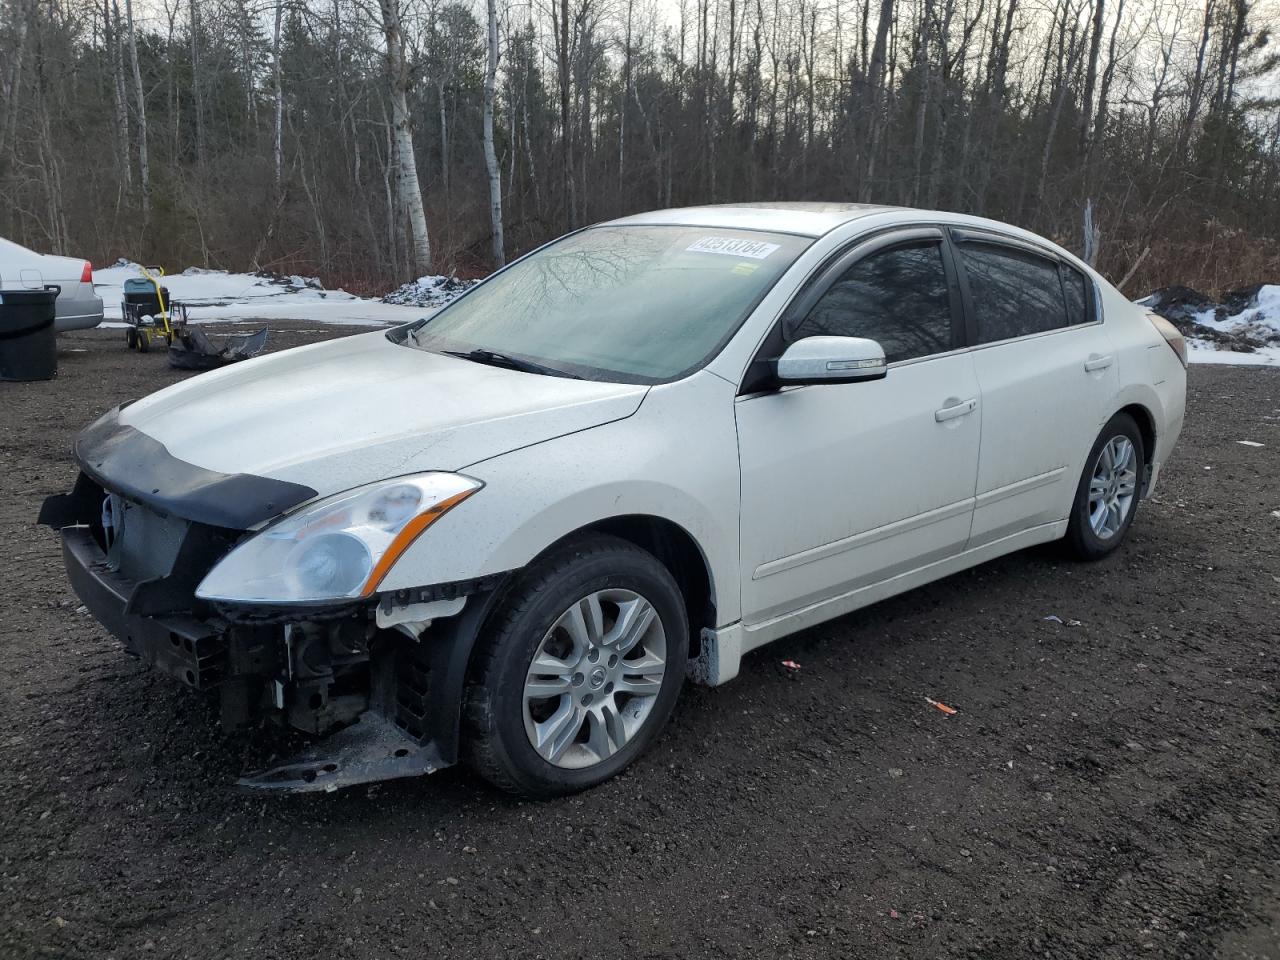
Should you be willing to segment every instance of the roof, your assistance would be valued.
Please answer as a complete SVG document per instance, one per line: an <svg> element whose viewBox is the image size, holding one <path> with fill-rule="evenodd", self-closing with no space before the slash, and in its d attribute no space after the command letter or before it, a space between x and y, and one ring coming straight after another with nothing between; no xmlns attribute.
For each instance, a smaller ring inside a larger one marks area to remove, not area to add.
<svg viewBox="0 0 1280 960"><path fill-rule="evenodd" d="M772 231L818 237L854 219L898 209L894 207L869 204L810 202L753 202L748 203L699 206L651 211L610 221L617 224L668 224Z"/></svg>

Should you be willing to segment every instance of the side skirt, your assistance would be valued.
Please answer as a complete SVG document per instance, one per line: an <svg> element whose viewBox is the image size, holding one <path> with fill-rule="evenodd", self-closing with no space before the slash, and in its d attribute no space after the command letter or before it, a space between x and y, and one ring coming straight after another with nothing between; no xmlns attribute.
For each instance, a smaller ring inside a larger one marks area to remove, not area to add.
<svg viewBox="0 0 1280 960"><path fill-rule="evenodd" d="M1031 546L1056 540L1065 535L1068 520L1061 520L1036 526L884 580L817 602L780 616L754 624L734 623L703 634L703 653L694 671L694 679L712 686L727 682L738 675L742 655L776 639L844 615L879 601L999 557Z"/></svg>

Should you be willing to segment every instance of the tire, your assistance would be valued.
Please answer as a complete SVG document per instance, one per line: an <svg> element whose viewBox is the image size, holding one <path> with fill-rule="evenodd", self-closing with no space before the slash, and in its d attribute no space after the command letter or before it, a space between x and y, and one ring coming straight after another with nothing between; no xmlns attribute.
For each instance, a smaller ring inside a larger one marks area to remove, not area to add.
<svg viewBox="0 0 1280 960"><path fill-rule="evenodd" d="M545 798L578 792L615 776L643 753L669 719L682 686L688 654L688 622L682 595L670 572L651 553L613 536L591 535L559 546L519 575L486 626L473 657L464 708L466 758L474 770L498 788L526 797ZM535 654L548 670L534 673ZM545 690L546 697L527 696Z"/></svg>
<svg viewBox="0 0 1280 960"><path fill-rule="evenodd" d="M1069 552L1079 559L1096 560L1108 555L1120 545L1132 523L1138 507L1145 461L1145 448L1141 433L1131 416L1120 412L1106 424L1089 453L1077 489L1064 542ZM1119 471L1108 467L1104 452L1115 462L1118 452L1123 462Z"/></svg>
<svg viewBox="0 0 1280 960"><path fill-rule="evenodd" d="M131 327L126 330L126 342L129 349L137 349L137 330Z"/></svg>
<svg viewBox="0 0 1280 960"><path fill-rule="evenodd" d="M150 348L150 332L140 330L138 334L137 341L138 350L143 353L149 352Z"/></svg>

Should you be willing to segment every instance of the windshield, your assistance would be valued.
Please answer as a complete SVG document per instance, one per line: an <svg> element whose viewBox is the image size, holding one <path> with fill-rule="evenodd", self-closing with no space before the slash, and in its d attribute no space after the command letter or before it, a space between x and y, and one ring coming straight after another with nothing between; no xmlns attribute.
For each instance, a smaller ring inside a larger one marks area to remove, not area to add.
<svg viewBox="0 0 1280 960"><path fill-rule="evenodd" d="M598 226L563 238L500 272L410 331L405 342L430 351L468 354L482 362L495 362L494 353L535 364L548 372L602 380L649 383L673 379L700 367L724 345L748 314L811 240L787 235L717 228L638 226Z"/></svg>

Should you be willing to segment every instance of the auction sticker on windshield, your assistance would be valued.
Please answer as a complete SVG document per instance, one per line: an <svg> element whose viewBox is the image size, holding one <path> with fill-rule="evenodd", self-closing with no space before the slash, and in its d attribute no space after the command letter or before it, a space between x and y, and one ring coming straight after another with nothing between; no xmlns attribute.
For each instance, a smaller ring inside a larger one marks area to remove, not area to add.
<svg viewBox="0 0 1280 960"><path fill-rule="evenodd" d="M699 252L719 254L762 260L780 248L779 244L735 238L710 236L702 238L686 248L686 252Z"/></svg>

